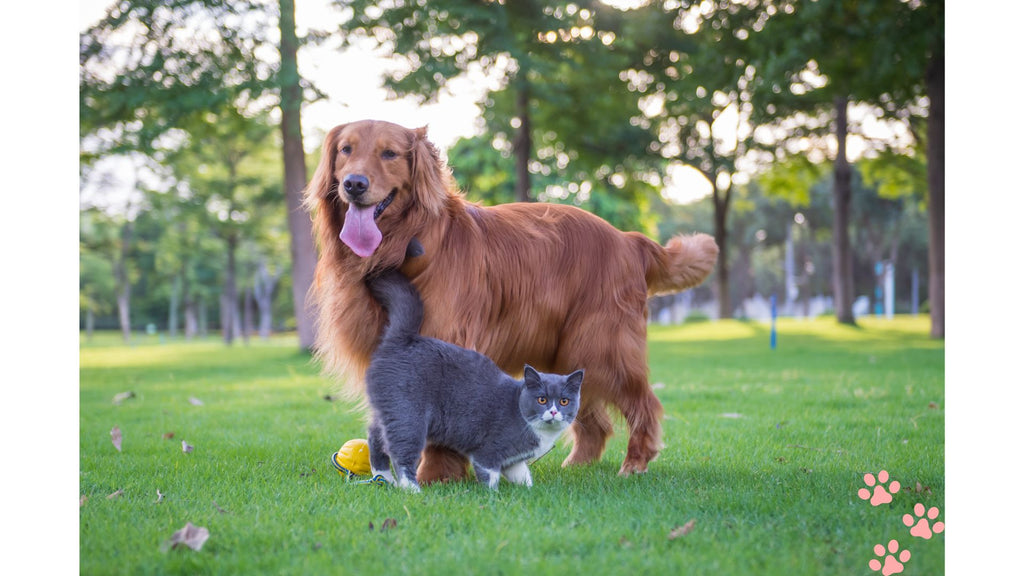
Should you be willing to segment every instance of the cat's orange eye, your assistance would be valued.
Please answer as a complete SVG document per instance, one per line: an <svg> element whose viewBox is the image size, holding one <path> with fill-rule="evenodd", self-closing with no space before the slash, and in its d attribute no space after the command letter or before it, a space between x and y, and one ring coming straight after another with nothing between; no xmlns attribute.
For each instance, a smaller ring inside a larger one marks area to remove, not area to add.
<svg viewBox="0 0 1024 576"><path fill-rule="evenodd" d="M547 398L542 396L543 397L538 397L538 399L537 400L539 404L543 405L547 404L548 400Z"/></svg>
<svg viewBox="0 0 1024 576"><path fill-rule="evenodd" d="M569 403L569 399L565 398L562 398L560 401L560 405L563 406L567 406Z"/></svg>

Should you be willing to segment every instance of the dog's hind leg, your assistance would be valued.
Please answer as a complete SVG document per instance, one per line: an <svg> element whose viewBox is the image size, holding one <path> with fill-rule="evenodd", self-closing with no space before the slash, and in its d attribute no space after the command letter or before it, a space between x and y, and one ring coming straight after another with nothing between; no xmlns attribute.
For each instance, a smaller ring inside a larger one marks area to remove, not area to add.
<svg viewBox="0 0 1024 576"><path fill-rule="evenodd" d="M661 436L661 419L663 412L663 407L648 385L646 374L638 375L634 374L621 395L613 401L625 417L629 430L629 438L626 456L619 472L619 476L627 476L634 473L646 472L648 463L654 460L662 447Z"/></svg>
<svg viewBox="0 0 1024 576"><path fill-rule="evenodd" d="M428 443L422 454L422 459L417 472L417 478L419 483L424 485L436 482L461 481L467 477L469 462L464 456L453 450L441 446Z"/></svg>

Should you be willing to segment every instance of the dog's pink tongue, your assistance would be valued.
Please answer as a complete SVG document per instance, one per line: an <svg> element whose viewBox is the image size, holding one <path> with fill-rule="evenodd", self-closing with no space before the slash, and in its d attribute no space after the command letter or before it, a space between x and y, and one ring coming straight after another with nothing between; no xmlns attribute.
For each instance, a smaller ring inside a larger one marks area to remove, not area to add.
<svg viewBox="0 0 1024 576"><path fill-rule="evenodd" d="M374 207L359 207L354 204L350 204L342 229L339 235L340 240L352 249L354 253L363 258L370 256L381 243L382 235L374 221Z"/></svg>

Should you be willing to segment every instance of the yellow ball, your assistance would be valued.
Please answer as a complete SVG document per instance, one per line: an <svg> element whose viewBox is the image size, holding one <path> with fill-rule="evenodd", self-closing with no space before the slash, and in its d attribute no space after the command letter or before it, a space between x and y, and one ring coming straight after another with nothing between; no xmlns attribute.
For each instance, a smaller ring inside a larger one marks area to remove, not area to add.
<svg viewBox="0 0 1024 576"><path fill-rule="evenodd" d="M344 443L342 447L334 455L334 463L340 475L347 475L345 472L356 475L365 475L371 472L368 443L365 439L353 439Z"/></svg>

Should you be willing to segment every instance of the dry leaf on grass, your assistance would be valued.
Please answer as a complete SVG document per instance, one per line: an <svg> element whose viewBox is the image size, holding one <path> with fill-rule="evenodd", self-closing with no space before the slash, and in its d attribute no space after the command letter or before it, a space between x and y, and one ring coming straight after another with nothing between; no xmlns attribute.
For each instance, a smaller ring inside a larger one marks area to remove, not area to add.
<svg viewBox="0 0 1024 576"><path fill-rule="evenodd" d="M80 498L80 508L84 506L84 505L88 499L88 497L84 495L81 495Z"/></svg>
<svg viewBox="0 0 1024 576"><path fill-rule="evenodd" d="M108 495L107 498L108 500L112 500L119 497L124 494L122 489L119 489L114 492Z"/></svg>
<svg viewBox="0 0 1024 576"><path fill-rule="evenodd" d="M135 398L135 393L132 391L127 391L116 394L113 398L112 403L115 405L120 405L124 400Z"/></svg>
<svg viewBox="0 0 1024 576"><path fill-rule="evenodd" d="M202 406L203 402L197 398L195 397L190 397L189 399L189 403L195 406Z"/></svg>
<svg viewBox="0 0 1024 576"><path fill-rule="evenodd" d="M173 439L175 434L174 432L167 432L162 435L163 440L164 439Z"/></svg>
<svg viewBox="0 0 1024 576"><path fill-rule="evenodd" d="M174 533L168 543L170 548L176 548L180 546L186 546L198 552L210 536L209 530L204 527L198 527L188 522L183 528Z"/></svg>
<svg viewBox="0 0 1024 576"><path fill-rule="evenodd" d="M680 537L685 536L689 534L694 530L696 522L695 520L691 519L682 526L680 527L678 526L671 531L668 535L668 539L673 540Z"/></svg>
<svg viewBox="0 0 1024 576"><path fill-rule="evenodd" d="M187 454L192 453L194 450L194 446L190 445L186 441L182 440L182 451Z"/></svg>
<svg viewBox="0 0 1024 576"><path fill-rule="evenodd" d="M112 442L117 451L121 452L122 440L122 434L120 428L115 426L110 432Z"/></svg>
<svg viewBox="0 0 1024 576"><path fill-rule="evenodd" d="M386 518L383 523L381 529L383 531L389 530L389 529L397 527L397 521L393 518Z"/></svg>

